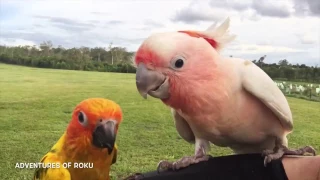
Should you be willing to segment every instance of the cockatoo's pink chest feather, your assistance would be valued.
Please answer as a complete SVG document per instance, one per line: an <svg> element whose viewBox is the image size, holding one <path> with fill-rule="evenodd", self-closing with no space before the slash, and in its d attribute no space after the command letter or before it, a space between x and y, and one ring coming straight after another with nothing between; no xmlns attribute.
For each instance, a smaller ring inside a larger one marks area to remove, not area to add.
<svg viewBox="0 0 320 180"><path fill-rule="evenodd" d="M171 93L171 98L162 101L176 110L188 123L196 136L200 138L207 139L217 145L224 146L228 146L232 143L236 142L247 143L256 143L264 140L270 131L278 132L282 128L276 116L259 100L254 96L247 92L242 86L239 74L233 64L220 65L219 71L212 71L211 76L203 77L203 81L187 81L185 82L181 80L175 84L174 88ZM269 123L273 121L276 123Z"/></svg>

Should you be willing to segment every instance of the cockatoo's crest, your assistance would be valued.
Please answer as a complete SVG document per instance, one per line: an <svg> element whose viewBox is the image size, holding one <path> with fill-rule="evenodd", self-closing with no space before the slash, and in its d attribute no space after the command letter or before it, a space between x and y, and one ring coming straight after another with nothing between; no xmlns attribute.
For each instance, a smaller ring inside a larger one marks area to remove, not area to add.
<svg viewBox="0 0 320 180"><path fill-rule="evenodd" d="M225 44L229 43L230 42L235 39L236 36L234 35L230 35L228 31L229 29L230 22L230 18L227 18L221 25L217 27L217 22L216 22L204 31L179 31L177 32L184 33L185 33L193 37L202 38L206 40L211 46L217 50L219 50L223 48Z"/></svg>
<svg viewBox="0 0 320 180"><path fill-rule="evenodd" d="M205 39L216 51L220 51L225 45L235 39L236 35L230 35L228 31L229 31L229 29L230 19L228 18L219 26L217 26L217 21L205 30L203 31L194 31L192 30L178 31L174 33L184 33L192 37ZM136 64L135 60L137 56L134 54L131 59L132 65L136 68ZM149 54L153 54L151 53L149 52Z"/></svg>

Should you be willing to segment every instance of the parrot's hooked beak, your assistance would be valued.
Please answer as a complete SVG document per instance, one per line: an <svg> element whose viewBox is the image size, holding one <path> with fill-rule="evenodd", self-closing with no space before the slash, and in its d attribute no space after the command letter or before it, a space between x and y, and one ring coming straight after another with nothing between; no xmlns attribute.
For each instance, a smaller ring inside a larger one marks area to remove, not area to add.
<svg viewBox="0 0 320 180"><path fill-rule="evenodd" d="M136 85L139 92L142 97L146 99L148 94L153 97L156 98L162 99L166 99L170 97L169 90L169 78L163 74L159 72L151 70L148 70L144 64L143 63L139 63L139 64L136 71Z"/></svg>
<svg viewBox="0 0 320 180"><path fill-rule="evenodd" d="M113 150L116 138L116 121L112 120L102 120L98 121L92 135L92 141L93 145L99 148L107 148L108 150L109 155Z"/></svg>

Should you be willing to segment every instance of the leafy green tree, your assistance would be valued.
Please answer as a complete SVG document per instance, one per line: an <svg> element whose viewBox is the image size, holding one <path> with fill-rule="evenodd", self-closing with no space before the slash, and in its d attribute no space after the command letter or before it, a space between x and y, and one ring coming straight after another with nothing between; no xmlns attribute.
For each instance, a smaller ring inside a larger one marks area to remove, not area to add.
<svg viewBox="0 0 320 180"><path fill-rule="evenodd" d="M281 60L278 62L279 67L280 66L288 66L289 64L289 62L285 59Z"/></svg>

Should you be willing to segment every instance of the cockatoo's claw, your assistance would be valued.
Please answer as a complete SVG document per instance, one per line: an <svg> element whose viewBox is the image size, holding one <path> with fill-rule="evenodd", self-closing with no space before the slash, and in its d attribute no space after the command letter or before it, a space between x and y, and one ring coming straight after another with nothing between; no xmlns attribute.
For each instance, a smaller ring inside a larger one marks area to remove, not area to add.
<svg viewBox="0 0 320 180"><path fill-rule="evenodd" d="M138 180L143 179L143 175L140 173L136 173L132 175L128 177L127 177L124 179L122 180Z"/></svg>
<svg viewBox="0 0 320 180"><path fill-rule="evenodd" d="M317 155L316 154L316 153L315 149L311 146L305 146L305 147L294 150L286 149L284 153L284 155L300 155L300 156L304 155L308 156L309 155L304 153L308 153L312 155L313 156Z"/></svg>
<svg viewBox="0 0 320 180"><path fill-rule="evenodd" d="M262 156L266 156L270 154L274 153L274 151L269 149L267 149L262 152Z"/></svg>
<svg viewBox="0 0 320 180"><path fill-rule="evenodd" d="M181 169L189 166L193 164L196 164L203 161L208 161L210 157L211 156L205 155L204 155L200 157L198 156L187 156L180 159L174 162L169 162L164 160L159 162L158 164L157 171L159 173L166 170L173 170L173 171Z"/></svg>
<svg viewBox="0 0 320 180"><path fill-rule="evenodd" d="M158 173L168 170L173 169L173 163L165 160L163 160L159 162L157 166L157 171Z"/></svg>
<svg viewBox="0 0 320 180"><path fill-rule="evenodd" d="M294 150L291 150L284 146L280 146L282 147L277 147L273 150L275 151L269 150L264 150L262 153L263 156L265 156L264 161L264 166L266 167L268 163L269 163L273 160L275 160L279 159L285 155L293 155L304 156L306 152L307 153L312 154L314 157L316 154L316 152L314 148L310 146L305 146L305 147Z"/></svg>
<svg viewBox="0 0 320 180"><path fill-rule="evenodd" d="M264 166L266 167L268 163L269 163L273 160L272 157L272 156L267 155L266 157L265 155L264 162Z"/></svg>
<svg viewBox="0 0 320 180"><path fill-rule="evenodd" d="M280 159L284 154L285 147L283 147L279 148L276 152L275 150L273 153L270 153L270 151L266 151L264 152L269 153L271 154L267 154L265 155L264 164L265 168L269 162L270 163L273 160Z"/></svg>

